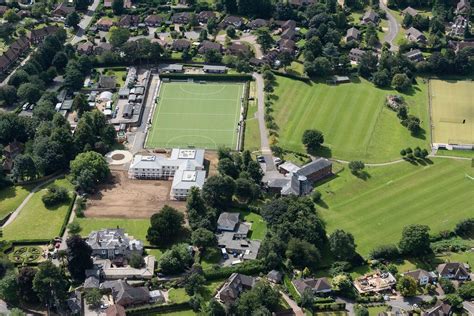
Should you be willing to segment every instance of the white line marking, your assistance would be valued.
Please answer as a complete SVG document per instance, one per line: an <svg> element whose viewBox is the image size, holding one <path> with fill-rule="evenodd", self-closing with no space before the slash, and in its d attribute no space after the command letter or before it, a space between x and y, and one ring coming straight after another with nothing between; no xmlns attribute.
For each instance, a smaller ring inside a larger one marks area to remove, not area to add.
<svg viewBox="0 0 474 316"><path fill-rule="evenodd" d="M192 113L174 112L161 112L161 115L189 115L193 116L200 115L211 116L209 115L220 116L234 116L234 114L228 114L210 113Z"/></svg>
<svg viewBox="0 0 474 316"><path fill-rule="evenodd" d="M197 98L187 98L169 97L164 97L166 98L162 98L162 100L171 100L192 101L230 101L234 102L236 100L234 99L219 99L201 98L203 99ZM193 103L187 105L191 105L195 106Z"/></svg>
<svg viewBox="0 0 474 316"><path fill-rule="evenodd" d="M157 129L160 130L179 131L209 131L216 132L214 131L225 132L232 132L236 129L194 129L176 128L162 128L164 127ZM194 135L192 136L196 136L198 135Z"/></svg>

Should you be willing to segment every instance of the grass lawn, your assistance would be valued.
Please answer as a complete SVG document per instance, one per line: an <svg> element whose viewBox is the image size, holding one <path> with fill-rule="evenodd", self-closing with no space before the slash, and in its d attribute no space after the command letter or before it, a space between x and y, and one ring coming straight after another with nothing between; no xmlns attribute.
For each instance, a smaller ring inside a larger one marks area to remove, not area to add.
<svg viewBox="0 0 474 316"><path fill-rule="evenodd" d="M400 238L403 227L410 224L425 224L430 226L433 233L443 230L452 229L459 221L472 215L474 211L474 206L472 202L474 198L474 181L465 176L474 176L474 172L469 161L435 158L432 163L425 166L415 166L407 162L399 163L387 166L366 168L369 175L367 180L360 179L352 175L346 168L332 180L319 186L318 190L322 193L322 200L317 207L322 214L327 223L328 232L338 229L346 230L354 235L359 252L363 255L367 255L371 249L378 245L398 242Z"/></svg>
<svg viewBox="0 0 474 316"><path fill-rule="evenodd" d="M243 84L225 83L227 84L209 83L204 84L194 83L172 82L162 84L157 106L154 113L153 124L148 134L146 146L150 148L156 147L169 148L195 146L199 148L216 149L220 146L227 146L235 150L237 143L237 124L239 120L241 107L241 98L243 94Z"/></svg>
<svg viewBox="0 0 474 316"><path fill-rule="evenodd" d="M203 269L204 270L212 268L213 265L217 264L221 261L222 257L221 249L216 247L217 248L211 248L206 250L204 254L202 256L201 261L200 263Z"/></svg>
<svg viewBox="0 0 474 316"><path fill-rule="evenodd" d="M438 257L442 260L452 262L461 262L468 263L471 267L474 263L474 251L468 251L464 252L458 252L456 253L452 252L446 255L445 255Z"/></svg>
<svg viewBox="0 0 474 316"><path fill-rule="evenodd" d="M172 316L192 316L197 315L194 311L190 310L183 310L185 311L180 311L165 313L158 313L155 315Z"/></svg>
<svg viewBox="0 0 474 316"><path fill-rule="evenodd" d="M30 192L32 186L11 186L0 191L0 199L2 206L0 209L0 218L4 218L8 213L15 211L27 196Z"/></svg>
<svg viewBox="0 0 474 316"><path fill-rule="evenodd" d="M150 221L147 219L129 219L107 218L77 218L76 220L82 228L81 235L86 237L92 230L98 230L106 228L115 228L119 227L125 229L125 232L137 239L141 240L147 245L146 237L147 231L150 225Z"/></svg>
<svg viewBox="0 0 474 316"><path fill-rule="evenodd" d="M312 160L309 158L307 158L296 153L292 152L285 152L283 156L283 160L291 162L297 165L298 166L302 166L310 162Z"/></svg>
<svg viewBox="0 0 474 316"><path fill-rule="evenodd" d="M387 306L375 306L371 307L368 307L369 316L375 315L373 316L375 316L382 312L385 312L387 310Z"/></svg>
<svg viewBox="0 0 474 316"><path fill-rule="evenodd" d="M300 152L306 152L301 140L304 131L308 129L319 129L324 133L325 141L323 149L316 154L327 157L332 157L348 160L361 160L365 162L381 162L398 159L400 148L419 146L423 148L429 148L429 125L427 99L427 85L420 80L410 95L402 94L407 102L410 113L421 119L421 125L425 133L417 138L413 137L407 129L400 124L395 112L384 105L387 94L399 93L393 90L377 88L371 83L363 79L353 79L353 82L335 86L313 82L309 84L300 81L278 76L275 94L278 99L273 103L275 121L279 127L279 144L282 148Z"/></svg>
<svg viewBox="0 0 474 316"><path fill-rule="evenodd" d="M244 221L252 223L250 237L250 239L257 240L263 240L265 236L267 229L267 224L259 214L253 213L249 211L241 211L242 216Z"/></svg>
<svg viewBox="0 0 474 316"><path fill-rule="evenodd" d="M3 229L3 235L6 240L42 239L46 239L53 238L59 234L62 225L65 219L70 202L63 203L57 206L49 208L45 207L41 199L42 197L47 191L45 186L45 188L36 192L31 198L21 211L16 219L10 224ZM55 185L60 187L64 187L72 191L73 187L71 183L64 178L56 180L47 186Z"/></svg>
<svg viewBox="0 0 474 316"><path fill-rule="evenodd" d="M186 292L184 288L173 288L168 291L169 299L169 303L177 304L186 302L190 300L190 297Z"/></svg>
<svg viewBox="0 0 474 316"><path fill-rule="evenodd" d="M438 150L438 151L436 155L441 156L452 156L470 158L474 158L474 150Z"/></svg>
<svg viewBox="0 0 474 316"><path fill-rule="evenodd" d="M256 112L258 111L258 103L256 98L255 89L255 83L252 81L250 86L251 92L251 96L253 96L254 100L249 101L246 121L245 126L244 148L252 152L260 150L261 145L260 138L260 132L259 127L258 120L256 116Z"/></svg>
<svg viewBox="0 0 474 316"><path fill-rule="evenodd" d="M166 250L167 249L157 249L145 248L146 252L148 255L152 255L156 257L154 258L157 260L159 260L163 254Z"/></svg>
<svg viewBox="0 0 474 316"><path fill-rule="evenodd" d="M127 74L126 68L120 67L118 68L109 68L105 69L104 74L110 76L115 76L116 80L116 83L121 87L123 86L125 81L124 78Z"/></svg>

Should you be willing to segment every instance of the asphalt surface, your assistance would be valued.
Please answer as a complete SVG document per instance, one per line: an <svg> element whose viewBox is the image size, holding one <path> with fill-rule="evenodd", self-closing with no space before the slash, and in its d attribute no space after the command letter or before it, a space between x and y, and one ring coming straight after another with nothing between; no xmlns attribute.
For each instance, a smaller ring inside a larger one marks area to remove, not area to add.
<svg viewBox="0 0 474 316"><path fill-rule="evenodd" d="M100 0L94 0L92 4L88 7L88 9L87 13L83 16L79 24L78 25L78 31L77 31L75 36L71 39L70 43L73 45L81 41L84 35L87 28L90 24L92 20L93 15L98 6L100 2Z"/></svg>
<svg viewBox="0 0 474 316"><path fill-rule="evenodd" d="M383 0L380 0L379 3L381 9L385 11L389 25L388 26L388 32L384 37L384 42L388 42L391 46L390 50L394 51L398 51L398 47L394 41L399 31L400 27L396 19L395 18L388 9Z"/></svg>

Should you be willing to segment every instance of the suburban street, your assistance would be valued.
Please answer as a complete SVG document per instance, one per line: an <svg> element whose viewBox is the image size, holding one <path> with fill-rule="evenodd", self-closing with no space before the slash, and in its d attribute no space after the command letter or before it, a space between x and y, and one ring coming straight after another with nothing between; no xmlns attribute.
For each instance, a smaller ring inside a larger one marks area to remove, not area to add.
<svg viewBox="0 0 474 316"><path fill-rule="evenodd" d="M397 21L385 4L384 0L379 0L380 8L386 12L387 19L389 24L388 27L388 31L386 35L384 37L384 42L386 42L390 44L390 50L394 51L398 51L398 47L394 41L399 31L400 27Z"/></svg>
<svg viewBox="0 0 474 316"><path fill-rule="evenodd" d="M70 43L73 45L81 41L85 33L85 31L90 24L92 20L93 15L100 2L100 0L94 0L92 4L88 7L88 11L87 12L82 18L78 26L78 30L75 36L71 39Z"/></svg>

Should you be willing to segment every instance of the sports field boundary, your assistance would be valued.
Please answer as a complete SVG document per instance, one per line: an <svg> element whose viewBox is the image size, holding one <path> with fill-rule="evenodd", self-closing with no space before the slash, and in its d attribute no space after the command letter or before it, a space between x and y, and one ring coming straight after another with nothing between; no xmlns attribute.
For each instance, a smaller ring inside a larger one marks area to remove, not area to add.
<svg viewBox="0 0 474 316"><path fill-rule="evenodd" d="M215 81L224 82L228 81L235 82L243 82L252 80L254 78L250 75L236 74L197 74L175 73L171 73L167 74L160 74L160 78L172 80L182 80L191 79L198 80Z"/></svg>

